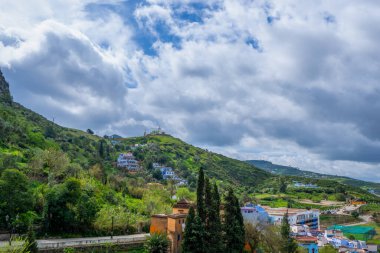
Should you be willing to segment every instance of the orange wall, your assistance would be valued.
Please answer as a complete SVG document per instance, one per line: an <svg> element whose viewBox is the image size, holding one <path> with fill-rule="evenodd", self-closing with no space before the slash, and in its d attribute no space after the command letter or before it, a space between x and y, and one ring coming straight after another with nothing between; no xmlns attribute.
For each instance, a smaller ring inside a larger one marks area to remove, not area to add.
<svg viewBox="0 0 380 253"><path fill-rule="evenodd" d="M168 222L166 217L152 217L151 220L150 233L167 233L167 228Z"/></svg>

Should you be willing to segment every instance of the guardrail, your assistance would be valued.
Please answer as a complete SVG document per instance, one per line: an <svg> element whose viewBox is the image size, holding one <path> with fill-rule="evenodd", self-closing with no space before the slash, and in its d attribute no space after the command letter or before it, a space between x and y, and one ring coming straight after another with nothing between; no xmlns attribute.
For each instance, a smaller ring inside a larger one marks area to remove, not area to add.
<svg viewBox="0 0 380 253"><path fill-rule="evenodd" d="M106 238L90 238L72 239L50 240L52 241L46 240L38 240L38 247L40 250L59 249L67 248L72 247L72 248L83 247L95 246L111 244L116 245L128 245L144 243L149 235L150 234L142 234L140 235L134 235L122 237L114 237L112 240L110 237Z"/></svg>

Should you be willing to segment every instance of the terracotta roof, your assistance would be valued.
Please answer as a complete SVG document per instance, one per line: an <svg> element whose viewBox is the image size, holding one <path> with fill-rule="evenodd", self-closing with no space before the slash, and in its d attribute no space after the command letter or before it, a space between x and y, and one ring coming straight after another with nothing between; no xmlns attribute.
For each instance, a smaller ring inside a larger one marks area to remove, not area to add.
<svg viewBox="0 0 380 253"><path fill-rule="evenodd" d="M309 236L298 236L294 238L299 242L317 242L318 240L318 238L317 237Z"/></svg>
<svg viewBox="0 0 380 253"><path fill-rule="evenodd" d="M192 205L193 204L186 199L182 199L180 200L175 204L174 205L173 207L176 208L190 208Z"/></svg>
<svg viewBox="0 0 380 253"><path fill-rule="evenodd" d="M151 216L151 217L160 218L166 218L169 216L165 214L154 214L152 215Z"/></svg>
<svg viewBox="0 0 380 253"><path fill-rule="evenodd" d="M186 218L187 216L187 214L170 214L168 215L167 216L167 217L172 218Z"/></svg>

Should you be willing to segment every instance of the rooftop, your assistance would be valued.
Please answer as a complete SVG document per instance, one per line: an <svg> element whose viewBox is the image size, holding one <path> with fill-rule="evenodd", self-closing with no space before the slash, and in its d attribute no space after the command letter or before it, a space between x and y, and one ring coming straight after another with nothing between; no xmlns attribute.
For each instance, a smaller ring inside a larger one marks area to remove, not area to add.
<svg viewBox="0 0 380 253"><path fill-rule="evenodd" d="M309 212L319 212L319 210L315 209L311 209L309 210L305 209L287 208L272 208L267 206L263 206L263 208L269 213L267 214L274 215L284 215L287 211L289 216L295 215L299 213L311 211Z"/></svg>
<svg viewBox="0 0 380 253"><path fill-rule="evenodd" d="M182 198L184 199L179 200L176 204L173 205L174 208L190 208L192 205L192 203L188 201L189 200Z"/></svg>

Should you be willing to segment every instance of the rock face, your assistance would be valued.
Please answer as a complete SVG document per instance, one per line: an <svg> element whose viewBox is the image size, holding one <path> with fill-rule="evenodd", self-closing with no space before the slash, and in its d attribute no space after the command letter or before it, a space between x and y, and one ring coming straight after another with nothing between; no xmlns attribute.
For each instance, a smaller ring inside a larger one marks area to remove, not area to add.
<svg viewBox="0 0 380 253"><path fill-rule="evenodd" d="M3 103L8 104L12 104L12 97L10 93L9 86L9 85L5 79L0 69L0 102Z"/></svg>

